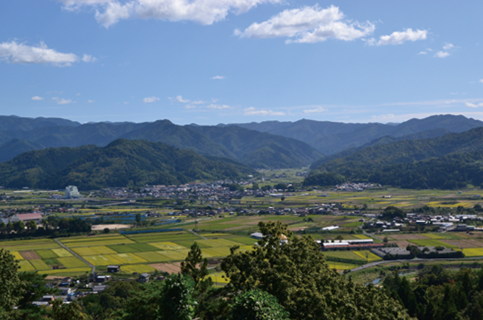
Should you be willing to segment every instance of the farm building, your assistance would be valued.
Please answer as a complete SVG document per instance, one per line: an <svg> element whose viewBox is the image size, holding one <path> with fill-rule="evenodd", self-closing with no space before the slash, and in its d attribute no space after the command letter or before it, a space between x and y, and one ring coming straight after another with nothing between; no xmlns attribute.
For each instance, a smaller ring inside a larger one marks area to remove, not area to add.
<svg viewBox="0 0 483 320"><path fill-rule="evenodd" d="M332 242L321 243L323 251L330 250L353 250L362 249L375 248L382 247L384 244L378 244L374 243L373 239L357 239L353 240L335 240Z"/></svg>
<svg viewBox="0 0 483 320"><path fill-rule="evenodd" d="M107 272L111 273L115 273L120 271L120 267L115 265L111 265L107 266Z"/></svg>

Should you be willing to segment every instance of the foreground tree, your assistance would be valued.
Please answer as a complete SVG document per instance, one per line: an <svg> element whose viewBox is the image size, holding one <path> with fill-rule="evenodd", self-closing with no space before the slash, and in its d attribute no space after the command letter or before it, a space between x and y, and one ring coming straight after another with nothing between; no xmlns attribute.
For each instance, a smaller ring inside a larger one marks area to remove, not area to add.
<svg viewBox="0 0 483 320"><path fill-rule="evenodd" d="M232 308L230 320L289 320L288 314L278 303L277 299L273 296L261 290L256 289L248 291L237 296L233 305Z"/></svg>
<svg viewBox="0 0 483 320"><path fill-rule="evenodd" d="M16 306L20 300L21 296L19 289L22 285L22 282L19 278L17 272L19 268L14 256L10 254L10 252L4 249L0 248L0 319L8 319L9 315L8 314L12 312L14 306Z"/></svg>
<svg viewBox="0 0 483 320"><path fill-rule="evenodd" d="M193 298L194 286L194 282L188 277L180 274L178 275L170 275L164 282L159 301L159 306L157 310L157 319L162 320L190 320L194 318L196 303Z"/></svg>
<svg viewBox="0 0 483 320"><path fill-rule="evenodd" d="M392 319L409 319L408 315L400 303L387 296L385 292L371 285L364 287L346 280L334 270L330 270L319 247L311 237L296 238L281 222L260 222L259 227L264 236L251 251L239 252L237 247L232 247L230 255L223 260L221 267L230 279L229 288L234 294L255 289L261 289L276 297L279 302L290 315L290 319ZM280 241L286 237L289 241Z"/></svg>

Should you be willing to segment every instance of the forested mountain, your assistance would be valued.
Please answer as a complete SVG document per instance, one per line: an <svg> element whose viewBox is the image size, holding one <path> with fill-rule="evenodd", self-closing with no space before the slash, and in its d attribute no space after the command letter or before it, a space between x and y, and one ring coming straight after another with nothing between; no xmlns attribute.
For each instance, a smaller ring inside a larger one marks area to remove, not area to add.
<svg viewBox="0 0 483 320"><path fill-rule="evenodd" d="M142 186L146 184L179 184L197 180L234 179L257 173L252 169L229 159L202 156L192 151L178 149L165 144L145 141L120 139L115 141L104 147L99 147L91 145L74 148L52 148L24 153L7 162L0 164L0 185L7 187L18 188L26 186L32 188L60 188L70 184L76 185L83 189L98 189L104 187Z"/></svg>
<svg viewBox="0 0 483 320"><path fill-rule="evenodd" d="M256 168L277 168L298 167L311 164L315 160L323 156L314 149L303 142L288 138L232 126L223 128L206 126L197 126L193 125L183 126L176 125L168 120L161 120L151 123L97 123L74 126L63 126L41 127L26 131L20 130L0 131L0 161L6 161L23 152L53 147L75 147L92 144L102 147L119 138L142 140L164 143L182 149L192 150L204 155L230 158L244 163Z"/></svg>
<svg viewBox="0 0 483 320"><path fill-rule="evenodd" d="M441 131L433 131L433 133L443 134L447 132L463 132L473 128L483 126L483 122L462 116L444 115L437 115L422 119L412 119L397 125L391 124L370 123L364 124L340 123L324 121L316 121L303 119L295 122L281 122L273 121L257 123L239 124L235 125L254 130L271 133L304 141L322 153L328 155L334 154L350 148L357 148L376 139L386 136L401 137L415 134L419 132L437 129L444 129Z"/></svg>
<svg viewBox="0 0 483 320"><path fill-rule="evenodd" d="M80 123L64 119L58 118L45 118L41 117L35 118L27 118L15 116L0 116L0 131L26 131L31 130L37 128L45 127L66 126L71 126L75 127L80 125Z"/></svg>
<svg viewBox="0 0 483 320"><path fill-rule="evenodd" d="M483 160L483 128L477 128L463 133L450 133L438 138L415 140L405 140L382 145L377 145L362 149L352 154L326 162L315 168L305 182L308 185L317 184L322 185L338 183L349 180L356 181L370 181L376 183L412 188L443 188L447 189L460 188L468 184L483 185L483 173L481 164Z"/></svg>

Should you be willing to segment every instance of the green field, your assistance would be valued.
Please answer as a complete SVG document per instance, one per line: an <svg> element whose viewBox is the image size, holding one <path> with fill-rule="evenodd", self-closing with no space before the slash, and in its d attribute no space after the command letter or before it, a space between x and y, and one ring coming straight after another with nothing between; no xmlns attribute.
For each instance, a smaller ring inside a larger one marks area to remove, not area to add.
<svg viewBox="0 0 483 320"><path fill-rule="evenodd" d="M156 269L148 265L143 264L139 264L137 265L129 265L121 266L121 271L127 273L135 273L133 272L142 273L147 273L154 272Z"/></svg>
<svg viewBox="0 0 483 320"><path fill-rule="evenodd" d="M464 248L463 251L466 257L470 257L483 256L483 248Z"/></svg>
<svg viewBox="0 0 483 320"><path fill-rule="evenodd" d="M105 254L113 254L117 252L105 246L93 246L91 247L78 247L71 249L74 251L78 254L82 256L92 255Z"/></svg>
<svg viewBox="0 0 483 320"><path fill-rule="evenodd" d="M363 251L353 251L354 253L363 259L368 261L369 262L378 261L383 259L376 255L371 252L366 250L361 250Z"/></svg>
<svg viewBox="0 0 483 320"><path fill-rule="evenodd" d="M61 249L52 249L52 250L57 256L62 257L69 257L73 256L70 252L63 248L59 248Z"/></svg>
<svg viewBox="0 0 483 320"><path fill-rule="evenodd" d="M28 260L21 260L23 261L19 261L19 264L18 262L20 268L19 271L27 271L25 272L32 271L36 271L36 270Z"/></svg>
<svg viewBox="0 0 483 320"><path fill-rule="evenodd" d="M36 270L47 270L51 269L43 260L39 259L32 259L34 260L29 260L29 261Z"/></svg>
<svg viewBox="0 0 483 320"><path fill-rule="evenodd" d="M56 258L59 256L51 250L36 250L36 252L41 258L46 259L52 258Z"/></svg>
<svg viewBox="0 0 483 320"><path fill-rule="evenodd" d="M159 252L144 252L136 253L137 256L144 259L149 262L167 262L171 260L172 259L162 254L161 255L161 251Z"/></svg>

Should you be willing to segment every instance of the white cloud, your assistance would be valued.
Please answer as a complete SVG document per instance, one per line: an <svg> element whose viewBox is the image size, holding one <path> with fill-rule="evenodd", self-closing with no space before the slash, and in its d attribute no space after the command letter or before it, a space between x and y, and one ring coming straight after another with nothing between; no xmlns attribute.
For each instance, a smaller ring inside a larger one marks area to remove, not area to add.
<svg viewBox="0 0 483 320"><path fill-rule="evenodd" d="M410 27L404 31L400 32L396 31L389 35L384 35L380 37L378 42L373 44L379 45L377 46L384 45L398 45L408 41L412 41L425 40L427 37L428 30L419 30L413 31Z"/></svg>
<svg viewBox="0 0 483 320"><path fill-rule="evenodd" d="M227 105L220 105L212 104L208 106L205 108L210 109L220 109L218 110L226 109L230 109L231 107Z"/></svg>
<svg viewBox="0 0 483 320"><path fill-rule="evenodd" d="M82 61L85 62L94 62L98 60L94 57L90 55L84 54L82 58Z"/></svg>
<svg viewBox="0 0 483 320"><path fill-rule="evenodd" d="M241 37L258 38L286 37L290 39L285 42L308 43L312 43L324 41L331 38L347 41L351 41L371 34L375 28L374 24L368 22L364 23L354 22L343 20L345 17L338 7L331 6L323 10L316 5L311 7L304 7L300 9L289 9L284 11L261 23L254 23L243 31L235 30L235 34Z"/></svg>
<svg viewBox="0 0 483 320"><path fill-rule="evenodd" d="M150 97L147 97L143 99L143 102L146 103L152 103L159 100L159 98L154 96Z"/></svg>
<svg viewBox="0 0 483 320"><path fill-rule="evenodd" d="M39 96L35 96L31 98L31 100L38 101L44 100L44 98Z"/></svg>
<svg viewBox="0 0 483 320"><path fill-rule="evenodd" d="M244 109L244 115L248 116L251 115L271 116L281 116L285 115L285 112L280 112L269 110L258 110L253 107L249 107L249 108Z"/></svg>
<svg viewBox="0 0 483 320"><path fill-rule="evenodd" d="M445 43L444 47L443 45L443 50L449 50L455 47L454 46L454 45L450 43Z"/></svg>
<svg viewBox="0 0 483 320"><path fill-rule="evenodd" d="M92 100L88 100L87 103L94 103L96 101Z"/></svg>
<svg viewBox="0 0 483 320"><path fill-rule="evenodd" d="M419 55L426 55L427 53L428 52L422 51L417 54Z"/></svg>
<svg viewBox="0 0 483 320"><path fill-rule="evenodd" d="M451 55L450 54L449 52L439 51L434 55L434 57L441 58L445 58Z"/></svg>
<svg viewBox="0 0 483 320"><path fill-rule="evenodd" d="M221 80L225 79L225 76L215 76L210 79L217 80Z"/></svg>
<svg viewBox="0 0 483 320"><path fill-rule="evenodd" d="M482 83L483 83L483 79L480 79L479 82Z"/></svg>
<svg viewBox="0 0 483 320"><path fill-rule="evenodd" d="M189 99L185 99L180 95L176 96L175 98L171 98L169 99L173 100L177 102L184 103L189 103L190 101Z"/></svg>
<svg viewBox="0 0 483 320"><path fill-rule="evenodd" d="M483 107L483 103L475 103L477 104L467 102L464 104L468 107L472 108Z"/></svg>
<svg viewBox="0 0 483 320"><path fill-rule="evenodd" d="M96 20L106 28L118 22L119 20L133 18L166 20L171 21L193 21L205 25L210 25L214 23L225 19L230 12L237 14L243 13L261 4L268 3L279 3L283 0L134 0L121 2L114 0L58 0L65 4L65 8L72 10L88 5L96 7Z"/></svg>
<svg viewBox="0 0 483 320"><path fill-rule="evenodd" d="M63 105L68 104L75 103L75 101L73 101L70 99L66 99L55 97L53 97L52 100L54 100L58 103L56 104Z"/></svg>
<svg viewBox="0 0 483 320"><path fill-rule="evenodd" d="M57 66L69 66L73 63L78 61L79 59L74 53L61 53L49 48L43 43L36 47L34 46L29 46L13 41L9 42L0 43L0 60L5 60L11 63L26 64L51 64Z"/></svg>
<svg viewBox="0 0 483 320"><path fill-rule="evenodd" d="M313 109L306 109L302 111L305 113L318 113L325 112L328 110L324 108L319 106L320 107L317 107Z"/></svg>

